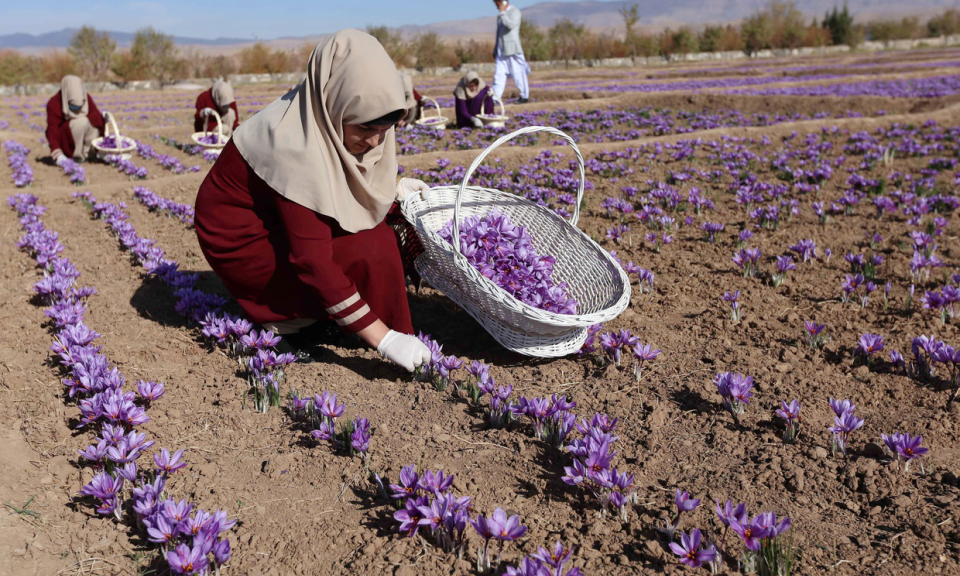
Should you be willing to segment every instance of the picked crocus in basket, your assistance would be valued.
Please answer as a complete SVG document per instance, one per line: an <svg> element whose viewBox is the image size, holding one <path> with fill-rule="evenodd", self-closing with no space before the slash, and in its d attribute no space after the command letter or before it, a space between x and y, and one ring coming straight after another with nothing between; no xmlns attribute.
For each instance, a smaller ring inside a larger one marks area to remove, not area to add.
<svg viewBox="0 0 960 576"><path fill-rule="evenodd" d="M495 141L474 160L459 186L442 186L407 196L402 205L403 215L416 231L425 250L416 260L417 270L424 279L466 310L504 347L529 356L558 357L578 351L586 339L588 326L612 320L629 305L631 288L626 273L611 255L576 227L585 180L583 158L571 137L556 129L536 126L520 129ZM578 161L580 180L572 216L568 222L549 209L521 197L494 189L468 186L469 179L489 153L511 139L534 132L547 132L561 137L573 150Z"/></svg>

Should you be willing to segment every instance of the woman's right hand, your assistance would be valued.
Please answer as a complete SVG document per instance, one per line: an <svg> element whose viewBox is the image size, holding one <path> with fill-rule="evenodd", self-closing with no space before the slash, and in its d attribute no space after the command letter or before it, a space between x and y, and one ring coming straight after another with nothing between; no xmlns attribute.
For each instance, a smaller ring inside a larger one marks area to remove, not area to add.
<svg viewBox="0 0 960 576"><path fill-rule="evenodd" d="M472 118L471 116L471 121L472 125L476 128L481 128L483 127L483 123L478 117L474 116Z"/></svg>
<svg viewBox="0 0 960 576"><path fill-rule="evenodd" d="M425 198L431 187L419 179L411 178L401 178L397 185L396 192L396 200L400 202L404 201L407 196L416 192L420 192Z"/></svg>
<svg viewBox="0 0 960 576"><path fill-rule="evenodd" d="M399 365L412 372L422 365L430 362L432 355L428 347L416 337L390 330L381 340L376 349L381 356Z"/></svg>

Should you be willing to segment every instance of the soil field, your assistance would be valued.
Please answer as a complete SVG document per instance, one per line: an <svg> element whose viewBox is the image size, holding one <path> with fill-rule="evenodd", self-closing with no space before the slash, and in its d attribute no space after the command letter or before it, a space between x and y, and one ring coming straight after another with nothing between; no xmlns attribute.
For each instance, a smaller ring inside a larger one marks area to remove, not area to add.
<svg viewBox="0 0 960 576"><path fill-rule="evenodd" d="M464 382L471 361L484 362L497 384L513 386L512 400L565 396L578 418L618 417L612 466L634 478L621 515L603 509L589 489L564 482L576 456L535 435L527 416L498 429L490 425L488 396L476 407L463 392L418 381L346 336L329 334L318 342L319 363L287 366L280 388L284 398L334 392L346 407L342 419L367 418L372 426L368 464L313 438L314 427L287 404L257 412L244 371L224 347L210 344L160 277L148 274L108 225L72 194L87 191L104 203L122 203L127 223L197 278L197 288L225 297L225 311L240 313L199 251L192 225L138 202L134 187L189 208L212 161L183 143L191 140L194 94L173 91L92 95L141 146L129 161L147 175L135 181L125 167L87 161L81 184L53 163L43 138L45 99L27 98L0 101L0 140L25 145L30 186L13 185L25 170L0 161L0 193L35 195L45 229L58 232L63 252L80 273L77 285L95 286L84 316L103 355L124 375L123 391L136 392L138 380L164 382L166 392L145 410L150 419L135 428L156 443L137 459L141 472L151 470L162 449L183 451L184 468L169 475L164 496L237 521L221 535L232 549L221 575L474 574L483 539L468 525L462 558L437 546L427 529L407 538L372 475L397 484L404 466L452 474L451 494L470 497L471 519L502 509L528 527L522 538L505 546L498 574L558 540L573 553L563 572L575 566L587 575L680 574L707 570L681 565L662 529L675 514L677 489L703 502L682 517L681 532L697 528L723 553L722 573L748 573L741 537L718 520L715 501L744 503L751 517L767 510L793 521L785 534L797 551L792 574L960 574L960 400L954 401L956 366L933 345L916 353L934 367L932 375L918 375L914 347L922 334L960 348L953 295L959 280L960 96L914 83L850 96L726 93L738 83L765 77L802 86L871 81L907 82L957 72L957 51L924 52L659 69L577 70L533 74L532 102L514 106L512 84L505 95L512 123L500 130L399 131L402 171L434 185L457 184L479 151L513 128L540 122L570 133L582 146L588 180L577 226L624 263L654 274L650 290L633 273L629 308L598 331L593 350L559 359L532 359L505 351L465 312L432 287L408 287L414 325L465 364L453 377ZM96 442L95 426L81 426L83 404L63 385L46 305L34 290L44 273L17 243L23 232L13 209L0 218L0 416L6 423L0 455L0 574L168 574L166 558L128 506L105 516L81 490L99 471L79 453ZM574 154L553 137L516 140L492 153L476 183L531 197L562 216L571 212ZM713 379L725 371L753 377L753 395L735 420ZM850 433L846 455L833 449L831 399L850 399L863 426ZM611 358L610 336L624 330L662 352L635 376L635 356L625 347L619 367ZM241 121L284 93L289 85L237 88ZM919 434L928 452L907 465L887 450L881 435ZM725 80L724 88L669 85L653 91L613 91L601 87L708 80ZM781 401L801 403L798 438L785 443ZM417 81L429 96L449 98L457 79L426 77ZM884 349L858 362L864 334L882 336ZM824 345L811 348L804 322L823 324ZM756 275L746 275L739 263L756 251ZM736 293L740 318L734 319L724 293ZM710 242L704 224L724 225ZM801 240L816 246L804 262Z"/></svg>

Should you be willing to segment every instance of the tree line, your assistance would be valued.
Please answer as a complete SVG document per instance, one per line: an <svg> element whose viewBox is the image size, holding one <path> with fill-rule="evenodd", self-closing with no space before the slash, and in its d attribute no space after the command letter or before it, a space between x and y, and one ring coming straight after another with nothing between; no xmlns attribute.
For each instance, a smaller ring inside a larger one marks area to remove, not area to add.
<svg viewBox="0 0 960 576"><path fill-rule="evenodd" d="M566 18L545 29L523 20L520 33L527 61L596 59L623 57L675 56L699 52L742 51L750 55L765 49L785 49L834 45L856 46L864 40L888 41L960 34L960 9L948 9L923 23L914 17L856 23L847 6L835 7L821 19L807 19L790 0L774 0L737 24L711 25L696 29L684 27L648 34L637 31L642 18L636 5L621 9L622 33L598 33ZM52 51L41 56L25 55L13 50L0 50L0 86L59 81L65 74L77 74L91 81L129 82L135 80L157 80L162 84L185 78L214 78L236 73L274 74L303 71L314 46L307 43L295 50L277 50L258 42L232 55L209 55L176 47L173 37L149 27L136 31L130 49L119 51L109 33L85 26L75 34L67 51ZM425 69L493 61L493 38L483 41L473 40L451 43L431 31L408 40L385 26L368 26L367 31L378 39L399 66Z"/></svg>

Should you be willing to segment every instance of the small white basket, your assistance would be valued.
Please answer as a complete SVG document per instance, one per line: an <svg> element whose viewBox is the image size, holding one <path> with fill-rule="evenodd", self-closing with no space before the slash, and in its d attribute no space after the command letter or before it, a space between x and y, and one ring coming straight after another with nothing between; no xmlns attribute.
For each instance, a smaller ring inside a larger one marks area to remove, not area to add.
<svg viewBox="0 0 960 576"><path fill-rule="evenodd" d="M476 116L483 122L485 127L504 127L509 118L505 113L505 107L501 99L493 95L492 97L495 104L499 103L500 107L500 115L494 114L480 114Z"/></svg>
<svg viewBox="0 0 960 576"><path fill-rule="evenodd" d="M96 151L97 158L104 162L108 156L118 156L123 160L130 160L132 153L136 148L136 142L131 138L127 139L131 142L126 146L122 146L124 139L121 136L114 118L113 114L109 112L104 112L104 118L106 123L105 128L104 137L99 137L93 140L91 144ZM122 145L118 148L107 148L103 147L103 143L106 137L110 136L111 127L117 144Z"/></svg>
<svg viewBox="0 0 960 576"><path fill-rule="evenodd" d="M559 357L578 351L586 339L588 326L613 320L629 305L631 290L628 276L610 254L576 227L585 179L583 158L574 141L566 134L554 128L535 126L520 129L499 139L482 152L472 163L459 186L443 186L430 189L425 199L420 191L407 196L401 206L403 215L416 231L425 250L416 260L416 267L422 277L469 313L504 347L522 354L539 357ZM453 238L459 239L459 222L463 217L488 215L494 208L506 214L515 225L527 227L538 254L556 257L553 281L566 283L568 294L578 302L578 314L568 315L549 312L523 303L480 273L459 250L459 241L449 243L439 236L439 231L453 218ZM571 219L567 221L549 209L521 197L497 190L467 185L470 177L490 152L516 136L543 131L559 136L574 150L579 166L580 181Z"/></svg>
<svg viewBox="0 0 960 576"><path fill-rule="evenodd" d="M432 128L439 131L445 130L448 119L442 115L439 104L432 98L425 96L422 99L432 102L436 108L437 112L437 115L432 117L427 117L425 111L423 117L417 120L416 124L423 127Z"/></svg>
<svg viewBox="0 0 960 576"><path fill-rule="evenodd" d="M211 109L211 114L216 118L217 124L217 129L216 133L218 140L218 144L212 144L201 141L202 137L208 136L213 133L206 131L208 123L206 118L204 121L204 127L205 131L193 133L190 138L198 145L202 147L207 151L219 155L226 144L228 140L223 136L222 122L221 117L216 111Z"/></svg>

